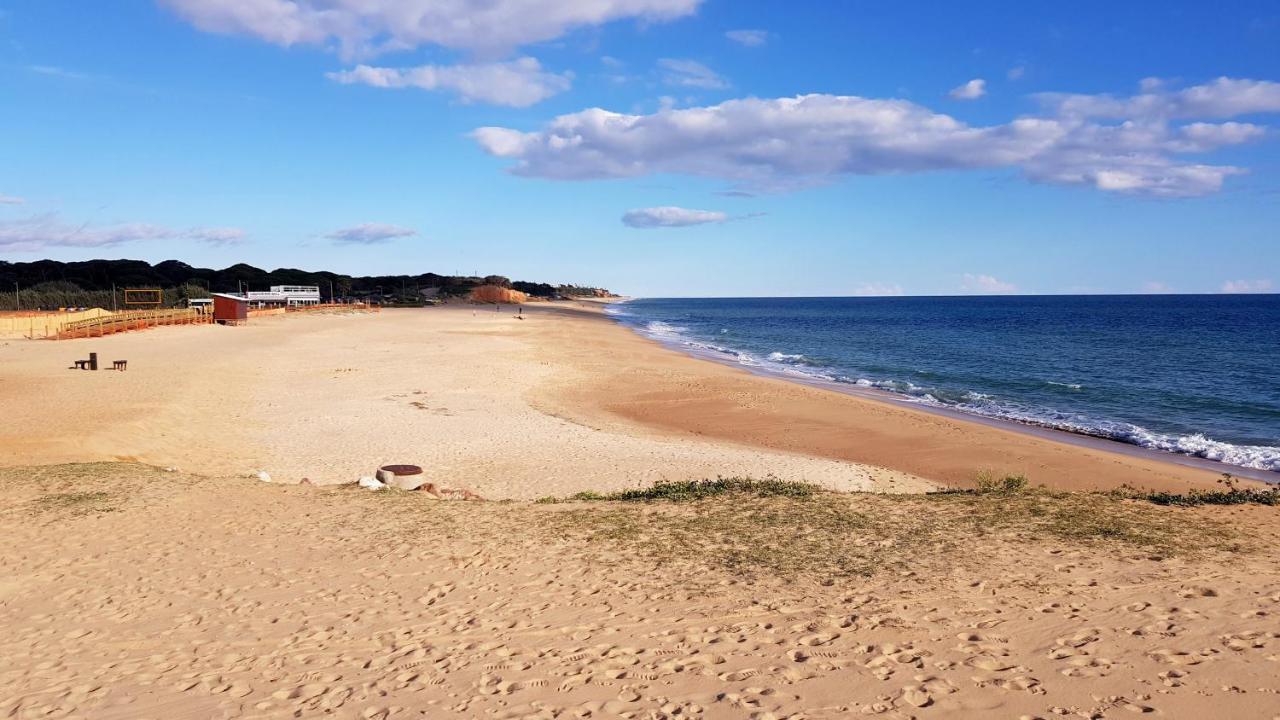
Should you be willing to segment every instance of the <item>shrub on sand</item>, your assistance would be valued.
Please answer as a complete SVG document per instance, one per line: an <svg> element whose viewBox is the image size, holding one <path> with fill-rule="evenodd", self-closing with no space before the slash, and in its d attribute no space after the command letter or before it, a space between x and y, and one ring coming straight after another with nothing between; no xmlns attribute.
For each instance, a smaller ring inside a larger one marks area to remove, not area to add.
<svg viewBox="0 0 1280 720"><path fill-rule="evenodd" d="M804 482L785 481L772 476L763 479L718 477L713 480L664 481L648 487L603 494L592 491L583 491L563 499L551 497L540 498L537 503L550 504L564 502L617 501L626 502L643 502L656 501L687 502L734 494L767 497L806 498L823 491L815 486Z"/></svg>
<svg viewBox="0 0 1280 720"><path fill-rule="evenodd" d="M991 471L981 471L975 478L975 493L987 495L1013 495L1026 491L1029 485L1029 481L1025 475L1007 475L997 478Z"/></svg>

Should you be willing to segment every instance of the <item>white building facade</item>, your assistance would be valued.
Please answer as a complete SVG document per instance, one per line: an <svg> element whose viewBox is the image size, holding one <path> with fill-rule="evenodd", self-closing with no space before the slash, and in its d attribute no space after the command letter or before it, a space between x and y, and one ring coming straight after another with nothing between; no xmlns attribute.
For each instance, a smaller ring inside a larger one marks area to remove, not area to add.
<svg viewBox="0 0 1280 720"><path fill-rule="evenodd" d="M283 285L279 286L271 286L270 291L250 291L245 293L244 297L250 302L259 306L272 305L296 306L303 305L315 305L321 302L320 290L318 286L302 286Z"/></svg>

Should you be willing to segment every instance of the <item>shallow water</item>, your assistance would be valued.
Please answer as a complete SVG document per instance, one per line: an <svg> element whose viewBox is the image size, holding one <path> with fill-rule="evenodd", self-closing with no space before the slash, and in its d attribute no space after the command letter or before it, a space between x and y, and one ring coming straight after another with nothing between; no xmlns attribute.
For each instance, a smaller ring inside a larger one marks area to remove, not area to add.
<svg viewBox="0 0 1280 720"><path fill-rule="evenodd" d="M649 336L692 349L715 352L744 365L799 379L810 378L881 389L923 404L1105 438L1249 468L1280 472L1280 295L1163 295L1159 296L1073 296L853 298L643 299L612 306L609 312L620 321Z"/></svg>

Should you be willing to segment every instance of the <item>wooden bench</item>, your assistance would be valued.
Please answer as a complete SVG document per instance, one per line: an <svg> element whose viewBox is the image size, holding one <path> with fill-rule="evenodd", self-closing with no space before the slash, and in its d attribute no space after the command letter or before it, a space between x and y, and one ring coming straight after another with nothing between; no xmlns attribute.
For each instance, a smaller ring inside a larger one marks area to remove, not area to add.
<svg viewBox="0 0 1280 720"><path fill-rule="evenodd" d="M127 360L113 360L112 370L126 371L127 367Z"/></svg>
<svg viewBox="0 0 1280 720"><path fill-rule="evenodd" d="M74 368L81 370L87 370L89 366L90 360L74 360Z"/></svg>

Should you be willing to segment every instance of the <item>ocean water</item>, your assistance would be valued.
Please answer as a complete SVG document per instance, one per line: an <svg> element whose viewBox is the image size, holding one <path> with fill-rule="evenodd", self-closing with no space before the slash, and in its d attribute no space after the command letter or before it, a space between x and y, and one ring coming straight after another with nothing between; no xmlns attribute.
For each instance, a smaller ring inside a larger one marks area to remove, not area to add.
<svg viewBox="0 0 1280 720"><path fill-rule="evenodd" d="M611 315L649 337L692 350L716 353L726 360L795 379L816 379L883 390L917 403L1093 436L1259 470L1280 472L1280 295L1165 295L1157 296L1072 296L857 298L642 299L611 306Z"/></svg>

